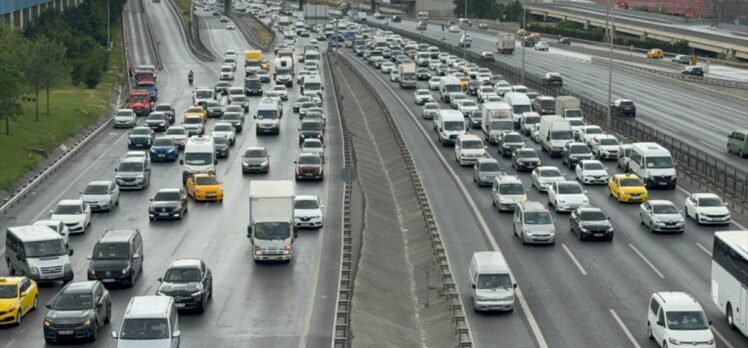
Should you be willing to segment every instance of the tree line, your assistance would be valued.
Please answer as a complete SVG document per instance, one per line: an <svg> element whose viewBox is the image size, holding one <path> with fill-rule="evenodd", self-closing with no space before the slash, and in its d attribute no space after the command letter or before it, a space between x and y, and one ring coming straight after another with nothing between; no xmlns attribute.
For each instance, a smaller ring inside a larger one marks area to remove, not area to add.
<svg viewBox="0 0 748 348"><path fill-rule="evenodd" d="M22 103L26 100L35 100L36 106L35 120L39 121L39 96L43 91L46 96L46 116L50 111L49 95L51 90L60 84L68 81L75 85L82 85L88 88L96 88L108 66L109 58L107 24L107 1L86 0L77 7L71 7L62 12L55 9L46 10L22 31L7 27L0 27L0 97L0 118L5 124L5 134L10 134L10 122L23 114ZM109 13L111 20L111 27L116 27L120 22L124 1L110 1Z"/></svg>
<svg viewBox="0 0 748 348"><path fill-rule="evenodd" d="M453 0L455 7L454 12L455 16L462 18L475 18L488 19L513 22L517 22L521 20L523 11L522 6L519 1L515 1L504 3L499 3L495 0ZM467 1L467 17L465 14L465 1Z"/></svg>

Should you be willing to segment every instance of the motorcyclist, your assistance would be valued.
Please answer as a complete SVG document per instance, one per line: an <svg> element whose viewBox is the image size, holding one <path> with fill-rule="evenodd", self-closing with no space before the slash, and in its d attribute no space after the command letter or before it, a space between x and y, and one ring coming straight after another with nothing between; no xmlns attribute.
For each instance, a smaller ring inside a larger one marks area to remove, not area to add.
<svg viewBox="0 0 748 348"><path fill-rule="evenodd" d="M441 30L444 31L445 29L445 25L443 24L441 24Z"/></svg>
<svg viewBox="0 0 748 348"><path fill-rule="evenodd" d="M190 85L192 85L194 78L194 74L192 70L190 70L188 74L188 80Z"/></svg>

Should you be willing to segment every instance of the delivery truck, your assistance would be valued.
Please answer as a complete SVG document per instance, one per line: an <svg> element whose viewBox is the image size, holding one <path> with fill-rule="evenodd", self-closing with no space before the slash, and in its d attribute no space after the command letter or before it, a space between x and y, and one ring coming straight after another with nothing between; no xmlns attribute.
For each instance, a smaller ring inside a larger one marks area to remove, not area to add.
<svg viewBox="0 0 748 348"><path fill-rule="evenodd" d="M415 63L410 62L400 64L399 69L399 73L400 79L399 83L401 88L405 89L416 88L416 68Z"/></svg>
<svg viewBox="0 0 748 348"><path fill-rule="evenodd" d="M556 96L556 102L555 113L567 119L582 119L583 117L580 100L573 96Z"/></svg>
<svg viewBox="0 0 748 348"><path fill-rule="evenodd" d="M496 44L498 53L503 54L512 54L515 48L515 38L511 33L507 33L499 32L497 38L497 42Z"/></svg>
<svg viewBox="0 0 748 348"><path fill-rule="evenodd" d="M249 203L249 221L247 237L251 240L253 257L255 261L281 261L290 262L293 255L293 244L297 235L294 225L294 182L289 180L254 180L250 182Z"/></svg>
<svg viewBox="0 0 748 348"><path fill-rule="evenodd" d="M514 131L514 127L512 117L512 109L506 102L489 102L482 105L484 118L481 126L484 139L490 144L497 144L501 136L505 133Z"/></svg>

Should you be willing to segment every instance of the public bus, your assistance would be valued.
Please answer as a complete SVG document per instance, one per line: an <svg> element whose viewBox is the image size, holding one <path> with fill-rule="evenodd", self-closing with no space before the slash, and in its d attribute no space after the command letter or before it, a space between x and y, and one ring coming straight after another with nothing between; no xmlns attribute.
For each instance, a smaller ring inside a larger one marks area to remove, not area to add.
<svg viewBox="0 0 748 348"><path fill-rule="evenodd" d="M731 328L739 330L743 335L748 336L748 231L721 231L714 233L714 239L711 272L711 293L713 301L725 316Z"/></svg>

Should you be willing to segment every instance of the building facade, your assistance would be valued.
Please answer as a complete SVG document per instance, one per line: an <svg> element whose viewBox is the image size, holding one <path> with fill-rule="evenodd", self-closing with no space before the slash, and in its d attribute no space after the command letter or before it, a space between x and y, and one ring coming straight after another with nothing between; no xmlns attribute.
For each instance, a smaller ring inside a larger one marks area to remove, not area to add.
<svg viewBox="0 0 748 348"><path fill-rule="evenodd" d="M59 9L63 11L70 6L76 6L84 1L82 0L0 0L0 25L4 26L8 26L16 28L23 28L30 22L41 14L45 9Z"/></svg>
<svg viewBox="0 0 748 348"><path fill-rule="evenodd" d="M613 0L616 7L640 10L644 10L686 17L687 18L706 18L730 21L737 19L742 20L748 18L748 0ZM596 0L597 3L604 6L608 4L608 0Z"/></svg>

